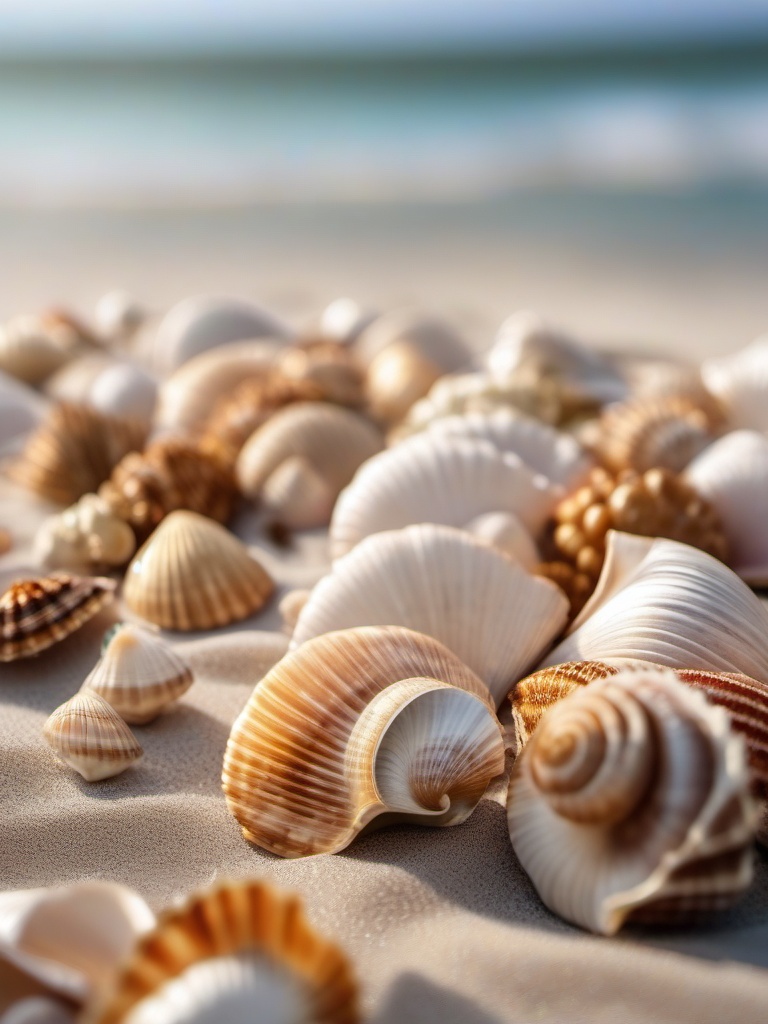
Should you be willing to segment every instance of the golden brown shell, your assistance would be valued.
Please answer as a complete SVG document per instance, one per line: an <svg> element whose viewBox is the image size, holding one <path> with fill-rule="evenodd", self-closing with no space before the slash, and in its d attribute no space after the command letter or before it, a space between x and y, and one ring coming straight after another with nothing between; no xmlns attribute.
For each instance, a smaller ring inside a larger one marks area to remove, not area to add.
<svg viewBox="0 0 768 1024"><path fill-rule="evenodd" d="M327 402L353 407L362 406L365 400L364 389L365 375L362 367L350 347L340 343L327 340L311 340L286 350L278 356L277 364L286 377L297 382L315 385L320 391L320 397Z"/></svg>
<svg viewBox="0 0 768 1024"><path fill-rule="evenodd" d="M693 400L679 395L666 395L657 397L643 397L613 406L603 414L600 426L601 433L598 453L608 468L616 472L629 468L640 473L655 467L661 467L680 473L715 437L713 425L707 412L695 404Z"/></svg>

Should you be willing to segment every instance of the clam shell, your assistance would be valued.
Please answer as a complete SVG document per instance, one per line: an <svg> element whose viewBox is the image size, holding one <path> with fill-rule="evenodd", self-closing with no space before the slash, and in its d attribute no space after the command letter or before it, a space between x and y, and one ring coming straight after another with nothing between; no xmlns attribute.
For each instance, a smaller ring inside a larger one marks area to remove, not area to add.
<svg viewBox="0 0 768 1024"><path fill-rule="evenodd" d="M392 343L406 343L414 347L427 360L446 373L456 372L471 363L471 351L467 342L452 325L439 317L417 310L402 309L391 311L375 319L359 336L354 344L354 350L365 365L369 365L376 356Z"/></svg>
<svg viewBox="0 0 768 1024"><path fill-rule="evenodd" d="M725 710L709 705L703 694L683 685L671 671L654 668L619 673L567 696L548 711L513 767L508 797L508 821L513 848L545 904L557 914L586 929L610 936L628 920L681 922L733 904L751 883L755 810L748 792L748 774L742 739L732 731Z"/></svg>
<svg viewBox="0 0 768 1024"><path fill-rule="evenodd" d="M95 692L81 691L57 708L46 721L43 731L43 735L58 757L89 782L99 781L119 774L143 757L143 750L128 726L110 704Z"/></svg>
<svg viewBox="0 0 768 1024"><path fill-rule="evenodd" d="M339 557L369 534L422 522L431 522L462 527L482 513L494 511L513 512L532 533L537 533L556 502L557 492L544 477L535 474L515 455L501 453L489 442L444 436L418 435L370 459L360 468L351 483L341 494L334 510L330 530L332 557Z"/></svg>
<svg viewBox="0 0 768 1024"><path fill-rule="evenodd" d="M741 430L726 434L698 456L687 468L685 478L696 490L714 506L720 516L729 545L730 557L729 561L735 571L751 585L768 586L768 437L757 432Z"/></svg>
<svg viewBox="0 0 768 1024"><path fill-rule="evenodd" d="M403 418L416 401L425 396L441 374L440 367L423 355L415 345L405 341L398 341L389 344L374 357L369 365L366 381L366 390L371 416L385 423L397 423Z"/></svg>
<svg viewBox="0 0 768 1024"><path fill-rule="evenodd" d="M80 343L80 338L67 324L45 316L24 314L13 318L0 327L0 370L8 375L33 386L41 383L70 359Z"/></svg>
<svg viewBox="0 0 768 1024"><path fill-rule="evenodd" d="M605 464L616 473L627 468L642 472L659 466L679 473L714 440L714 433L707 413L687 398L673 396L645 397L613 406L602 416L599 452Z"/></svg>
<svg viewBox="0 0 768 1024"><path fill-rule="evenodd" d="M105 414L136 420L149 426L153 415L157 397L157 384L154 378L141 368L129 363L116 363L106 368L96 377L88 391L87 400L92 406Z"/></svg>
<svg viewBox="0 0 768 1024"><path fill-rule="evenodd" d="M35 539L35 553L38 561L52 568L64 568L87 571L96 566L123 566L130 558L136 549L136 540L132 528L113 514L107 504L96 494L86 494L72 507L46 520L37 532Z"/></svg>
<svg viewBox="0 0 768 1024"><path fill-rule="evenodd" d="M768 679L768 610L737 575L715 558L695 548L671 540L643 538L611 531L608 535L606 558L595 592L570 627L568 635L543 661L540 667L581 660L602 661L623 658L637 659L674 668L694 667L721 672L737 672L766 683Z"/></svg>
<svg viewBox="0 0 768 1024"><path fill-rule="evenodd" d="M503 512L492 512L479 515L464 525L463 529L469 533L476 539L502 552L517 562L530 572L534 572L540 561L540 554L530 534L514 514Z"/></svg>
<svg viewBox="0 0 768 1024"><path fill-rule="evenodd" d="M259 683L232 729L224 759L223 786L229 809L238 820L247 839L286 858L340 851L364 828L384 814L377 824L401 821L444 826L459 823L472 812L490 780L504 769L503 741L485 684L442 644L432 638L395 626L352 629L313 638L287 655Z"/></svg>
<svg viewBox="0 0 768 1024"><path fill-rule="evenodd" d="M236 537L223 527L205 517L189 511L176 511L167 516L139 551L127 570L123 592L124 603L139 616L165 629L186 631L210 629L244 619L262 608L273 592L274 584L269 575Z"/></svg>
<svg viewBox="0 0 768 1024"><path fill-rule="evenodd" d="M399 625L433 637L450 649L485 682L496 706L501 703L511 684L545 651L565 625L569 603L556 585L535 577L503 555L450 527L425 524L371 535L333 565L331 573L318 582L301 611L291 641L291 649L320 634L356 626Z"/></svg>
<svg viewBox="0 0 768 1024"><path fill-rule="evenodd" d="M707 388L720 402L724 408L731 428L751 429L764 432L768 430L768 404L765 399L768 392L768 335L760 337L742 350L721 358L706 360L701 367L701 374Z"/></svg>
<svg viewBox="0 0 768 1024"><path fill-rule="evenodd" d="M95 692L107 701L128 724L144 724L153 720L159 713L178 699L193 683L192 671L164 640L141 628L129 623L123 623L111 630L100 660L83 683L82 690Z"/></svg>
<svg viewBox="0 0 768 1024"><path fill-rule="evenodd" d="M293 895L284 894L257 880L223 884L194 896L181 907L164 912L154 930L140 940L109 995L87 1013L83 1024L174 1024L183 1022L268 1020L312 1024L359 1024L357 986L346 958L336 945L317 933L306 920L300 901Z"/></svg>
<svg viewBox="0 0 768 1024"><path fill-rule="evenodd" d="M80 577L62 573L54 573L49 576L17 581L0 597L0 661L7 662L37 654L73 633L113 600L116 585L112 579L95 577Z"/></svg>

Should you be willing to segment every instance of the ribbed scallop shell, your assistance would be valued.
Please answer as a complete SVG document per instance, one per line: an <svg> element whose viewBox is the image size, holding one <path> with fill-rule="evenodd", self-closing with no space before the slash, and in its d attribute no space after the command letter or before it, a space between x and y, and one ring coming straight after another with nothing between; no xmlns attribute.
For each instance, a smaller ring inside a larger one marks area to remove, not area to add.
<svg viewBox="0 0 768 1024"><path fill-rule="evenodd" d="M545 651L565 625L568 607L565 597L555 585L535 577L503 555L474 540L462 531L430 523L371 535L333 565L332 571L315 586L298 619L291 643L292 650L314 636L355 626L400 625L436 638L451 650L485 682L496 705L501 703L511 684Z"/></svg>
<svg viewBox="0 0 768 1024"><path fill-rule="evenodd" d="M73 633L113 600L116 583L108 578L74 576L64 573L54 573L48 576L16 581L0 598L0 661L7 662L37 654Z"/></svg>
<svg viewBox="0 0 768 1024"><path fill-rule="evenodd" d="M187 691L193 682L192 671L163 639L131 623L122 623L111 632L100 660L84 682L82 689L98 693L130 724L144 724L150 721Z"/></svg>
<svg viewBox="0 0 768 1024"><path fill-rule="evenodd" d="M768 610L737 575L715 558L695 548L670 540L644 538L610 531L605 562L595 592L571 626L565 639L545 658L540 667L581 660L602 661L623 658L637 659L676 668L696 667L721 672L737 672L768 683Z"/></svg>
<svg viewBox="0 0 768 1024"><path fill-rule="evenodd" d="M43 732L46 740L59 758L89 781L99 781L119 774L142 757L143 750L126 723L107 701L95 692L80 691L54 711L45 723Z"/></svg>
<svg viewBox="0 0 768 1024"><path fill-rule="evenodd" d="M123 592L125 604L139 616L163 628L182 631L210 629L246 618L262 608L274 591L274 583L269 575L234 535L215 522L193 512L177 511L167 516L139 551L127 569Z"/></svg>
<svg viewBox="0 0 768 1024"><path fill-rule="evenodd" d="M730 427L756 430L764 432L768 430L768 403L765 398L768 393L768 334L760 337L740 351L721 358L707 360L702 364L701 371L705 385L724 407Z"/></svg>
<svg viewBox="0 0 768 1024"><path fill-rule="evenodd" d="M337 501L330 527L332 557L343 555L369 534L423 522L431 522L462 527L482 513L496 511L512 511L532 533L537 533L555 503L558 494L544 477L535 474L514 455L500 453L490 442L442 436L419 435L375 456L362 466Z"/></svg>
<svg viewBox="0 0 768 1024"><path fill-rule="evenodd" d="M346 957L336 945L316 932L306 919L298 897L285 894L260 881L227 882L192 897L184 905L161 914L155 930L141 938L109 995L87 1013L83 1024L189 1024L206 1021L277 1021L293 1024L358 1024L360 1018L356 983Z"/></svg>
<svg viewBox="0 0 768 1024"><path fill-rule="evenodd" d="M614 935L627 920L682 922L733 904L751 882L755 810L748 792L748 775L742 739L731 730L727 714L663 669L652 668L598 680L551 707L514 765L508 796L508 821L514 850L545 904L563 918L594 932Z"/></svg>
<svg viewBox="0 0 768 1024"><path fill-rule="evenodd" d="M628 468L641 472L660 466L678 473L714 440L715 435L708 414L688 399L677 396L655 397L644 397L613 406L602 416L599 452L606 465L616 472Z"/></svg>
<svg viewBox="0 0 768 1024"><path fill-rule="evenodd" d="M718 512L729 544L730 564L741 577L753 586L768 586L768 436L754 431L741 430L726 434L698 456L687 468L685 478Z"/></svg>
<svg viewBox="0 0 768 1024"><path fill-rule="evenodd" d="M351 629L314 638L287 655L260 681L232 730L224 759L223 786L229 808L239 822L247 839L287 858L340 851L365 827L384 814L378 824L402 821L445 826L461 822L472 812L491 778L503 771L503 740L485 684L442 644L432 638L395 626Z"/></svg>

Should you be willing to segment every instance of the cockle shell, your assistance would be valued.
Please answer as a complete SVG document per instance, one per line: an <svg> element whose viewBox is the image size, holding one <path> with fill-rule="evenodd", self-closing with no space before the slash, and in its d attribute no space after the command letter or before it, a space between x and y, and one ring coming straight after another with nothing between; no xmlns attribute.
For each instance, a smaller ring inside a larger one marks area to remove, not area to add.
<svg viewBox="0 0 768 1024"><path fill-rule="evenodd" d="M162 913L154 930L140 939L112 989L102 1000L92 1003L83 1024L203 1024L214 1020L224 1024L239 1024L255 1020L285 1024L359 1024L357 986L346 957L337 946L314 930L306 919L298 897L280 892L260 881L226 882L190 898L184 905Z"/></svg>
<svg viewBox="0 0 768 1024"><path fill-rule="evenodd" d="M244 619L262 608L274 591L274 583L269 575L234 535L214 521L190 511L176 511L167 516L139 551L127 570L123 592L125 604L139 616L165 629L185 631L210 629Z"/></svg>
<svg viewBox="0 0 768 1024"><path fill-rule="evenodd" d="M7 662L37 654L73 633L113 600L116 583L108 578L74 576L64 573L54 573L49 576L17 581L0 597L0 661Z"/></svg>
<svg viewBox="0 0 768 1024"><path fill-rule="evenodd" d="M82 690L96 693L107 701L128 724L146 724L187 691L194 681L191 670L164 640L144 629L129 623L121 623L112 630L105 641L101 658L84 682Z"/></svg>
<svg viewBox="0 0 768 1024"><path fill-rule="evenodd" d="M0 370L17 379L32 385L38 385L67 362L76 352L82 340L70 325L54 316L24 314L13 318L0 327Z"/></svg>
<svg viewBox="0 0 768 1024"><path fill-rule="evenodd" d="M679 473L714 440L715 435L708 415L690 399L674 396L644 397L611 406L602 416L599 452L605 464L616 473L628 467L641 473L659 466Z"/></svg>
<svg viewBox="0 0 768 1024"><path fill-rule="evenodd" d="M157 397L157 381L141 367L125 362L114 364L106 368L95 378L88 391L86 400L95 408L103 413L135 420L149 426L153 415Z"/></svg>
<svg viewBox="0 0 768 1024"><path fill-rule="evenodd" d="M373 358L368 368L366 387L370 414L376 419L384 423L397 423L403 418L416 401L425 396L441 374L440 367L423 355L415 345L405 341L397 341L389 344Z"/></svg>
<svg viewBox="0 0 768 1024"><path fill-rule="evenodd" d="M102 780L119 774L142 757L143 750L133 734L121 717L106 700L94 692L80 691L54 711L45 723L43 735L59 758L90 782Z"/></svg>
<svg viewBox="0 0 768 1024"><path fill-rule="evenodd" d="M684 478L718 511L729 545L730 557L729 562L742 579L755 586L768 586L768 436L754 431L741 430L728 433L700 454L687 468Z"/></svg>
<svg viewBox="0 0 768 1024"><path fill-rule="evenodd" d="M104 294L97 302L94 311L94 321L100 336L110 341L119 341L133 334L147 318L148 312L136 298L126 291L119 289L115 289Z"/></svg>
<svg viewBox="0 0 768 1024"><path fill-rule="evenodd" d="M721 672L737 672L768 684L768 610L736 574L721 562L696 548L672 540L644 538L612 531L608 535L606 557L596 590L571 626L565 638L542 662L541 667L579 660L604 661L619 658L639 659L674 668L694 667Z"/></svg>
<svg viewBox="0 0 768 1024"><path fill-rule="evenodd" d="M364 828L379 817L378 825L398 821L445 826L462 822L472 812L491 779L503 771L504 755L501 734L485 684L449 650L432 638L395 626L351 629L311 639L283 658L259 683L233 727L224 760L223 787L229 809L239 821L246 839L287 858L340 851Z"/></svg>
<svg viewBox="0 0 768 1024"><path fill-rule="evenodd" d="M566 623L568 604L560 589L550 582L532 576L510 559L459 530L429 523L371 535L333 564L332 571L318 582L300 613L291 642L291 649L318 635L355 626L400 625L431 636L442 642L485 682L496 706L500 704L512 683L545 651Z"/></svg>
<svg viewBox="0 0 768 1024"><path fill-rule="evenodd" d="M88 570L95 566L122 566L129 560L136 548L136 540L131 527L113 514L104 500L95 494L86 494L72 507L47 519L38 530L35 539L35 553L38 561L52 568L65 568L79 570Z"/></svg>
<svg viewBox="0 0 768 1024"><path fill-rule="evenodd" d="M554 506L559 492L542 476L536 474L514 455L501 453L490 442L445 436L417 435L371 458L360 468L350 484L341 494L334 510L330 530L332 557L339 557L369 534L422 522L432 522L461 527L486 511L510 511L533 533L537 533Z"/></svg>
<svg viewBox="0 0 768 1024"><path fill-rule="evenodd" d="M534 572L540 561L539 552L529 532L514 514L506 512L489 512L477 516L464 525L463 529L477 539L497 549L512 558L530 572Z"/></svg>
<svg viewBox="0 0 768 1024"><path fill-rule="evenodd" d="M726 711L709 704L703 694L683 685L670 670L651 668L597 680L551 707L514 764L508 795L508 821L513 848L545 904L565 919L600 934L615 934L627 920L682 922L733 903L751 883L755 809L748 791L748 775L743 741L731 728Z"/></svg>
<svg viewBox="0 0 768 1024"><path fill-rule="evenodd" d="M763 335L740 351L720 358L707 360L702 364L701 371L705 385L724 407L730 427L755 430L764 432L768 431L768 403L765 398L768 393L768 335Z"/></svg>
<svg viewBox="0 0 768 1024"><path fill-rule="evenodd" d="M375 319L359 336L354 344L354 349L365 365L369 365L375 357L389 345L397 342L411 345L444 373L451 373L463 369L471 362L471 351L466 341L453 326L441 318L431 314L409 309L400 309L388 312Z"/></svg>

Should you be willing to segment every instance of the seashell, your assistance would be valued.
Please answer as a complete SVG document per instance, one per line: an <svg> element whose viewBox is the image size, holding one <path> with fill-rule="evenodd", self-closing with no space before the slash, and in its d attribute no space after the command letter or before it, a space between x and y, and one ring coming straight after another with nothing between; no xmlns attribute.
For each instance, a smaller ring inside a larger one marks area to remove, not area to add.
<svg viewBox="0 0 768 1024"><path fill-rule="evenodd" d="M325 526L329 523L338 493L337 488L328 483L309 461L299 455L287 459L268 477L261 491L261 500L264 507L276 516L279 523L288 529L299 530Z"/></svg>
<svg viewBox="0 0 768 1024"><path fill-rule="evenodd" d="M126 291L117 289L104 294L97 303L94 312L94 321L98 332L102 337L114 341L118 341L131 336L144 322L148 316L148 312L136 298Z"/></svg>
<svg viewBox="0 0 768 1024"><path fill-rule="evenodd" d="M485 684L450 651L434 639L399 627L368 627L332 633L311 640L289 653L261 680L231 731L224 760L223 787L229 809L240 823L246 839L286 858L336 852L346 847L365 826L399 821L444 826L460 823L470 815L492 778L504 770L503 740Z"/></svg>
<svg viewBox="0 0 768 1024"><path fill-rule="evenodd" d="M331 572L317 583L300 613L291 642L291 649L320 634L357 626L400 625L435 638L452 651L485 682L496 706L501 703L513 681L519 678L560 633L567 619L567 601L555 585L529 575L521 566L459 530L429 523L371 535L333 565Z"/></svg>
<svg viewBox="0 0 768 1024"><path fill-rule="evenodd" d="M743 430L726 434L703 452L687 467L685 480L714 507L721 519L729 547L729 563L742 578L753 586L768 586L768 439L764 434Z"/></svg>
<svg viewBox="0 0 768 1024"><path fill-rule="evenodd" d="M414 347L428 361L445 373L451 373L462 369L471 363L471 351L467 342L452 326L440 317L415 310L401 309L391 311L378 317L360 334L354 344L354 350L365 365L369 365L378 354L393 343L406 343Z"/></svg>
<svg viewBox="0 0 768 1024"><path fill-rule="evenodd" d="M318 333L322 338L344 344L352 343L376 318L377 314L350 298L340 298L331 302L324 310L320 316L318 324Z"/></svg>
<svg viewBox="0 0 768 1024"><path fill-rule="evenodd" d="M49 576L15 581L0 598L0 661L7 662L37 654L73 633L113 600L116 584L112 579L96 577L80 577L63 573L54 573Z"/></svg>
<svg viewBox="0 0 768 1024"><path fill-rule="evenodd" d="M529 533L515 514L503 512L490 512L479 515L464 525L463 529L476 539L502 552L517 562L529 572L533 572L541 559L535 544Z"/></svg>
<svg viewBox="0 0 768 1024"><path fill-rule="evenodd" d="M280 601L278 607L282 620L283 630L289 634L293 634L300 613L307 601L311 593L310 589L297 588L287 592Z"/></svg>
<svg viewBox="0 0 768 1024"><path fill-rule="evenodd" d="M360 1024L357 988L349 963L338 947L310 927L297 896L281 893L262 881L227 882L189 898L184 905L162 913L155 929L139 941L112 989L101 1002L92 1004L83 1024L177 1024L210 1021L282 1021L294 1024Z"/></svg>
<svg viewBox="0 0 768 1024"><path fill-rule="evenodd" d="M612 406L603 414L598 452L606 466L616 472L629 468L641 473L658 466L678 473L714 440L714 430L705 411L686 398L675 396L664 396L659 398L643 397Z"/></svg>
<svg viewBox="0 0 768 1024"><path fill-rule="evenodd" d="M51 399L57 402L65 402L78 405L89 404L89 393L93 384L104 371L115 365L115 358L107 352L101 350L86 352L71 359L47 379L43 387L45 394Z"/></svg>
<svg viewBox="0 0 768 1024"><path fill-rule="evenodd" d="M0 528L0 556L6 553L13 547L11 536L9 531L3 528Z"/></svg>
<svg viewBox="0 0 768 1024"><path fill-rule="evenodd" d="M550 708L513 766L508 796L508 822L513 848L545 904L563 918L595 933L614 935L626 921L680 922L732 905L751 883L755 810L748 792L748 777L743 740L731 730L726 711L709 704L703 694L681 684L672 671L654 668L599 679Z"/></svg>
<svg viewBox="0 0 768 1024"><path fill-rule="evenodd" d="M378 421L385 423L398 423L408 412L415 402L425 396L441 374L440 367L422 354L415 345L406 341L397 341L389 344L374 356L369 365L366 381L366 390L370 414Z"/></svg>
<svg viewBox="0 0 768 1024"><path fill-rule="evenodd" d="M121 623L110 631L105 640L100 660L83 683L82 691L94 692L106 700L128 724L145 724L151 721L189 689L193 681L192 671L163 639L130 623Z"/></svg>
<svg viewBox="0 0 768 1024"><path fill-rule="evenodd" d="M364 405L364 372L350 349L338 343L321 340L287 348L277 357L277 365L282 375L293 381L311 383L317 387L321 399L341 405L356 407Z"/></svg>
<svg viewBox="0 0 768 1024"><path fill-rule="evenodd" d="M537 533L555 503L556 493L545 478L535 474L513 454L502 454L488 442L451 437L418 435L369 459L358 471L351 483L341 494L334 510L330 530L332 558L339 557L369 534L422 522L462 526L486 511L505 511L514 513L531 533Z"/></svg>
<svg viewBox="0 0 768 1024"><path fill-rule="evenodd" d="M675 359L661 358L657 356L644 357L620 355L618 368L628 384L630 400L641 398L654 399L683 398L706 413L710 426L718 428L723 424L724 412L719 403L704 384L699 366Z"/></svg>
<svg viewBox="0 0 768 1024"><path fill-rule="evenodd" d="M229 343L264 338L275 340L290 339L294 333L289 326L261 307L241 299L202 296L185 298L171 308L158 326L154 347L154 360L159 369L176 370L183 364L202 353Z"/></svg>
<svg viewBox="0 0 768 1024"><path fill-rule="evenodd" d="M34 315L17 315L0 327L0 370L8 375L33 386L38 385L69 361L80 345L81 339L69 325L50 314Z"/></svg>
<svg viewBox="0 0 768 1024"><path fill-rule="evenodd" d="M595 579L591 576L577 570L573 564L562 560L540 562L534 569L535 574L551 581L561 588L570 604L569 623L573 621L583 608L595 588Z"/></svg>
<svg viewBox="0 0 768 1024"><path fill-rule="evenodd" d="M95 494L86 494L74 505L63 512L48 518L39 529L35 538L35 554L38 561L52 568L65 568L87 570L95 566L122 566L128 562L136 549L136 540L132 528L112 513L106 502Z"/></svg>
<svg viewBox="0 0 768 1024"><path fill-rule="evenodd" d="M86 781L93 782L116 776L141 758L143 750L128 726L106 700L94 692L80 691L54 711L44 724L43 735L58 757L82 776Z"/></svg>
<svg viewBox="0 0 768 1024"><path fill-rule="evenodd" d="M731 429L744 429L768 432L768 404L765 399L768 392L768 335L763 335L741 350L721 358L707 360L702 363L701 374L707 388L723 406Z"/></svg>
<svg viewBox="0 0 768 1024"><path fill-rule="evenodd" d="M638 659L673 668L698 668L721 672L737 672L768 684L768 651L765 640L768 630L768 611L740 578L717 559L691 546L669 540L644 538L611 531L608 536L605 562L595 592L571 626L564 640L545 658L540 667L575 661L608 661L618 658Z"/></svg>
<svg viewBox="0 0 768 1024"><path fill-rule="evenodd" d="M139 421L148 426L152 419L157 397L157 383L147 372L135 365L128 363L115 363L102 371L93 382L87 394L88 403L103 413Z"/></svg>
<svg viewBox="0 0 768 1024"><path fill-rule="evenodd" d="M47 401L26 385L0 371L0 447L15 438L27 433L37 427L45 417L48 407Z"/></svg>
<svg viewBox="0 0 768 1024"><path fill-rule="evenodd" d="M27 441L21 457L8 467L8 474L13 480L49 501L63 505L71 505L83 495L96 490L124 455L142 447L145 435L145 429L136 422L103 415L88 407L63 403L53 407L49 415Z"/></svg>
<svg viewBox="0 0 768 1024"><path fill-rule="evenodd" d="M359 466L383 448L383 437L375 427L362 417L350 411L325 403L312 402L293 404L278 411L261 427L254 432L241 450L235 470L240 489L248 497L256 499L273 473L288 459L301 458L330 486L335 497L350 480Z"/></svg>
<svg viewBox="0 0 768 1024"><path fill-rule="evenodd" d="M167 516L131 562L126 573L123 592L124 603L139 616L165 629L185 631L210 629L244 619L260 610L272 595L274 583L269 575L236 537L223 527L201 515L187 511L176 511Z"/></svg>
<svg viewBox="0 0 768 1024"><path fill-rule="evenodd" d="M192 431L202 427L218 401L247 379L266 375L271 368L276 355L282 348L281 342L262 340L233 342L202 353L186 362L160 386L156 411L156 424L162 430Z"/></svg>

